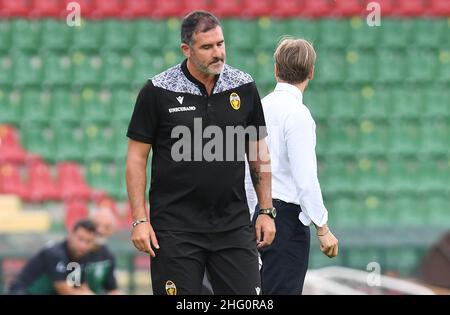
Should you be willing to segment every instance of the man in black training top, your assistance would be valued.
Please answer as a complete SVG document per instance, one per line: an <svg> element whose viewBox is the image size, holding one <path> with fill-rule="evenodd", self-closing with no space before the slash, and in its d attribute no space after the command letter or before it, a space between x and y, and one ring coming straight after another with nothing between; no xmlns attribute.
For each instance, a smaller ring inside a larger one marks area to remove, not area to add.
<svg viewBox="0 0 450 315"><path fill-rule="evenodd" d="M29 260L19 275L12 284L9 290L8 294L27 294L50 295L57 294L66 295L93 294L85 282L84 271L87 255L93 248L96 235L96 231L95 224L89 220L79 220L69 233L67 239L61 242L49 244Z"/></svg>
<svg viewBox="0 0 450 315"><path fill-rule="evenodd" d="M240 294L255 295L261 292L257 249L271 244L275 234L274 216L276 211L272 208L270 160L265 140L266 135L264 118L260 99L255 83L250 75L225 64L225 44L221 26L216 17L206 11L194 11L183 19L181 29L181 48L186 60L149 80L139 93L127 133L129 140L126 177L128 193L132 211L133 223L132 240L135 248L152 255L151 268L153 294L201 294L203 275L207 269L215 294ZM244 185L245 152L249 155L249 163L261 210L255 227L251 226ZM152 148L153 152L150 192L150 218L145 210L146 171L148 155Z"/></svg>

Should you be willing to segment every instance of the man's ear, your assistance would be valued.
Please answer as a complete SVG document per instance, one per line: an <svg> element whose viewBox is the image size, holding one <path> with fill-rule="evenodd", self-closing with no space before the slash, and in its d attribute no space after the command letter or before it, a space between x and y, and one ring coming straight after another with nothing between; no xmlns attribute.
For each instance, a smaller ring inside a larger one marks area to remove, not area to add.
<svg viewBox="0 0 450 315"><path fill-rule="evenodd" d="M313 66L313 67L309 74L308 75L308 79L311 80L312 80L314 76L315 66Z"/></svg>
<svg viewBox="0 0 450 315"><path fill-rule="evenodd" d="M277 81L278 79L278 71L276 63L274 63L274 74Z"/></svg>
<svg viewBox="0 0 450 315"><path fill-rule="evenodd" d="M190 46L187 44L183 43L180 45L183 55L187 58L191 57L190 56Z"/></svg>

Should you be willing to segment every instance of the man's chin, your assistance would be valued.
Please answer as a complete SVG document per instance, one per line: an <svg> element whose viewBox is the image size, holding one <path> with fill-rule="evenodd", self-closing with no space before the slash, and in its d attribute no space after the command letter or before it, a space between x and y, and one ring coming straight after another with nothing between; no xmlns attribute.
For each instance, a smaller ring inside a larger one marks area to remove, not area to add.
<svg viewBox="0 0 450 315"><path fill-rule="evenodd" d="M219 65L215 66L211 65L208 69L209 73L213 75L217 75L221 73L223 71L224 65L222 62L219 67Z"/></svg>

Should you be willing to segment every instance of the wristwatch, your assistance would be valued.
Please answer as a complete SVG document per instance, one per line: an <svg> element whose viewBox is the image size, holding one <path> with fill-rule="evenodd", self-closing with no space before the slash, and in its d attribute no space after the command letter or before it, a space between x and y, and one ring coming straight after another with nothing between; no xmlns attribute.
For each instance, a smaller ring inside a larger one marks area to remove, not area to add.
<svg viewBox="0 0 450 315"><path fill-rule="evenodd" d="M146 219L139 219L141 220L137 220L132 222L132 226L133 228L142 223L148 222L148 220Z"/></svg>
<svg viewBox="0 0 450 315"><path fill-rule="evenodd" d="M269 216L273 219L275 219L276 215L276 208L273 207L271 208L260 209L259 214L265 214Z"/></svg>

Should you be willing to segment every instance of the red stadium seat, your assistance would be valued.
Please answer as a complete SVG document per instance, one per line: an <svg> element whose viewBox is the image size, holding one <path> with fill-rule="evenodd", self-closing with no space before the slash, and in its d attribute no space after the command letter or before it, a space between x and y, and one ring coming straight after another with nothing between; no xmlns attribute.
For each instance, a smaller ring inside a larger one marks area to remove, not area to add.
<svg viewBox="0 0 450 315"><path fill-rule="evenodd" d="M53 200L59 200L61 196L59 189L59 186L56 185L51 176L49 167L43 162L38 160L29 164L28 169L28 183L27 187L29 192L28 200L32 202L39 202Z"/></svg>
<svg viewBox="0 0 450 315"><path fill-rule="evenodd" d="M102 198L98 198L95 202L97 208L102 209L106 209L104 208L111 210L111 211L117 218L119 215L118 208L116 203L113 199L106 195L102 195L104 196Z"/></svg>
<svg viewBox="0 0 450 315"><path fill-rule="evenodd" d="M209 1L207 0L186 0L182 2L184 3L183 13L183 16L187 14L192 11L197 10L204 10L208 11L210 10Z"/></svg>
<svg viewBox="0 0 450 315"><path fill-rule="evenodd" d="M426 13L427 15L443 17L447 17L450 16L450 0L429 0L428 3L428 7Z"/></svg>
<svg viewBox="0 0 450 315"><path fill-rule="evenodd" d="M271 15L278 17L285 18L289 17L298 16L302 10L302 2L299 0L273 0L272 9L272 13Z"/></svg>
<svg viewBox="0 0 450 315"><path fill-rule="evenodd" d="M81 219L86 218L88 217L89 213L87 206L84 201L77 200L73 200L65 203L65 226L67 230L71 230L77 221Z"/></svg>
<svg viewBox="0 0 450 315"><path fill-rule="evenodd" d="M225 1L221 0L212 0L211 3L211 7L212 13L218 16L219 17L233 17L238 16L241 14L242 10L241 0L229 0Z"/></svg>
<svg viewBox="0 0 450 315"><path fill-rule="evenodd" d="M124 8L124 4L123 0L110 0L106 1L102 0L94 0L94 6L91 17L101 19L106 18L117 17L121 16Z"/></svg>
<svg viewBox="0 0 450 315"><path fill-rule="evenodd" d="M394 7L392 0L376 0L378 1L374 1L380 5L381 13L382 16L387 16L391 15ZM373 0L365 0L363 7L364 11L364 12L368 13L370 11L367 11L367 5L370 3L374 2Z"/></svg>
<svg viewBox="0 0 450 315"><path fill-rule="evenodd" d="M329 0L303 0L303 7L302 5L303 10L301 11L301 15L304 16L315 18L326 16L331 14L333 5L333 2Z"/></svg>
<svg viewBox="0 0 450 315"><path fill-rule="evenodd" d="M252 17L267 16L271 15L273 9L271 0L263 0L259 1L249 0L243 0L242 7L243 5L243 11L240 15L244 17Z"/></svg>
<svg viewBox="0 0 450 315"><path fill-rule="evenodd" d="M360 0L347 0L343 1L336 1L334 2L332 14L335 16L342 16L346 17L351 16L357 16L365 12L365 7L363 6L363 2Z"/></svg>
<svg viewBox="0 0 450 315"><path fill-rule="evenodd" d="M94 8L94 1L92 0L75 0L77 1L69 0L64 0L64 4L63 9L67 11L67 5L72 2L75 2L79 4L80 6L81 16L83 19L92 17Z"/></svg>
<svg viewBox="0 0 450 315"><path fill-rule="evenodd" d="M422 15L425 11L425 5L424 0L404 0L400 1L396 1L394 6L393 9L392 14L396 16L407 16L405 17L417 16Z"/></svg>
<svg viewBox="0 0 450 315"><path fill-rule="evenodd" d="M152 16L156 18L174 17L178 17L182 15L184 10L183 1L181 0L154 0L154 9L152 13Z"/></svg>
<svg viewBox="0 0 450 315"><path fill-rule="evenodd" d="M33 0L32 2L30 16L33 17L59 17L64 15L66 11L66 7L64 7L62 2L59 0Z"/></svg>
<svg viewBox="0 0 450 315"><path fill-rule="evenodd" d="M152 15L153 9L153 0L125 0L124 9L122 13L122 17L127 18L136 18L149 17Z"/></svg>
<svg viewBox="0 0 450 315"><path fill-rule="evenodd" d="M91 199L92 194L91 190L86 183L83 176L81 171L76 163L67 162L61 163L57 166L58 172L58 183L60 186L62 199L68 200L78 198L83 200L87 200Z"/></svg>
<svg viewBox="0 0 450 315"><path fill-rule="evenodd" d="M20 171L18 167L13 164L0 164L0 193L5 194L11 194L16 195L22 198L27 198L27 190L21 178Z"/></svg>
<svg viewBox="0 0 450 315"><path fill-rule="evenodd" d="M0 163L10 163L23 164L27 158L27 154L21 145L17 135L15 129L9 126L5 125L0 125Z"/></svg>
<svg viewBox="0 0 450 315"><path fill-rule="evenodd" d="M0 0L0 16L5 17L23 17L28 16L28 15L30 11L29 1L25 0Z"/></svg>

